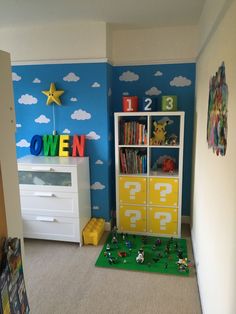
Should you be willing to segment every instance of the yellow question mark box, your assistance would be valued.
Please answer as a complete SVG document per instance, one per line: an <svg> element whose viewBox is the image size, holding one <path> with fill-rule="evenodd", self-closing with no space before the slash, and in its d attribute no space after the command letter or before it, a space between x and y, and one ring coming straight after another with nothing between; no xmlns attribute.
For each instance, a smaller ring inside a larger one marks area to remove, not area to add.
<svg viewBox="0 0 236 314"><path fill-rule="evenodd" d="M150 178L149 181L149 204L153 205L164 206L178 206L178 179L174 178Z"/></svg>
<svg viewBox="0 0 236 314"><path fill-rule="evenodd" d="M123 232L146 232L146 208L145 206L127 205L121 205L119 209L119 230Z"/></svg>
<svg viewBox="0 0 236 314"><path fill-rule="evenodd" d="M154 207L150 207L148 210L147 227L147 231L151 233L154 233L166 235L177 235L178 225L178 209L176 208L166 208Z"/></svg>
<svg viewBox="0 0 236 314"><path fill-rule="evenodd" d="M129 176L121 176L119 179L119 199L121 204L125 203L130 204L146 204L146 178L135 177Z"/></svg>

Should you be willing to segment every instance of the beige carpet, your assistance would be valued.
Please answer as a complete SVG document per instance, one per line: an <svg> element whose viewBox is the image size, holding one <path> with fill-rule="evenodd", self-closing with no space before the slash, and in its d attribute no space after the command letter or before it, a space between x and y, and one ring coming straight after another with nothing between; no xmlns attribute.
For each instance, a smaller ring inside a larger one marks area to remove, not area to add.
<svg viewBox="0 0 236 314"><path fill-rule="evenodd" d="M27 285L27 291L32 314L142 314L196 314L201 313L195 270L193 269L189 278L167 275L98 268L94 265L107 235L105 233L100 244L98 247L90 246L78 247L76 244L52 241L34 240L25 239L25 274ZM188 231L185 226L183 236L188 236L189 257L192 258L191 245Z"/></svg>

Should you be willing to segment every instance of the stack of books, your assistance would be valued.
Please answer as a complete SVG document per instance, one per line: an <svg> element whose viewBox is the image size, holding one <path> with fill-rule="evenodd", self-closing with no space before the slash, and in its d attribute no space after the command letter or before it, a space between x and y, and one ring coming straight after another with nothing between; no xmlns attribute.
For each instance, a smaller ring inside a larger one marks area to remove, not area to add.
<svg viewBox="0 0 236 314"><path fill-rule="evenodd" d="M146 126L145 124L134 121L128 122L124 122L124 120L120 121L120 145L136 145L147 144L147 133Z"/></svg>
<svg viewBox="0 0 236 314"><path fill-rule="evenodd" d="M120 169L122 174L143 174L147 172L147 156L145 151L143 151L136 149L120 149Z"/></svg>

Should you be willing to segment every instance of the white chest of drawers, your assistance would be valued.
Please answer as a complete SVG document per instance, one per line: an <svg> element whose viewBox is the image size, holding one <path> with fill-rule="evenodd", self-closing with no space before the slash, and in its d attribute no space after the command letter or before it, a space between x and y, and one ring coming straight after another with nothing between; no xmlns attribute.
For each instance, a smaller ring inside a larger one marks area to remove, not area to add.
<svg viewBox="0 0 236 314"><path fill-rule="evenodd" d="M23 223L23 232L25 238L32 238L76 242L82 244L82 233L83 229L91 217L90 189L89 170L89 161L88 157L57 157L35 156L26 156L18 160L18 168L20 192L21 208Z"/></svg>

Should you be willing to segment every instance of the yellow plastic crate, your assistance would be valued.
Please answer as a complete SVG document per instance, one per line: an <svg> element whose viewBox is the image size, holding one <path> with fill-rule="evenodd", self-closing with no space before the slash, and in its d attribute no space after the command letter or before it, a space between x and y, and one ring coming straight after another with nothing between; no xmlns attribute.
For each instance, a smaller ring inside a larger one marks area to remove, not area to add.
<svg viewBox="0 0 236 314"><path fill-rule="evenodd" d="M101 218L92 218L85 227L83 231L83 235L84 243L85 245L89 244L98 245L99 241L101 238L105 228L105 220Z"/></svg>

